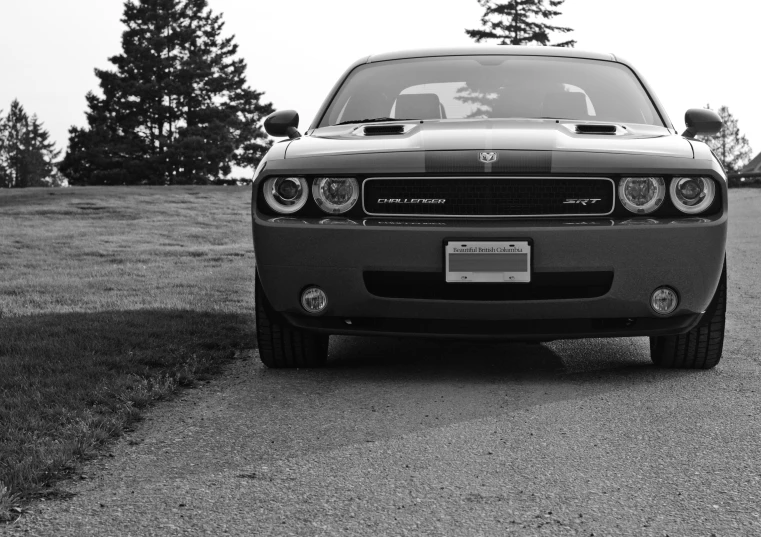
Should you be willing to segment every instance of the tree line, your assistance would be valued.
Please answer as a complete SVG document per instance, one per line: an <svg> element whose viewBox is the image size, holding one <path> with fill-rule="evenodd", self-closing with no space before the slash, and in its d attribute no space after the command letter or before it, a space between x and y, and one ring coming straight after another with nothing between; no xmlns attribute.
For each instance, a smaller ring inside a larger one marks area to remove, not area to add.
<svg viewBox="0 0 761 537"><path fill-rule="evenodd" d="M28 114L16 100L4 117L0 111L0 186L15 187L63 184L66 180L73 185L170 184L205 184L226 178L234 167L255 168L271 144L261 126L263 118L274 111L272 104L263 101L263 93L250 88L246 79L247 64L239 56L234 36L225 36L223 18L210 10L207 0L125 0L123 15L122 53L109 58L112 69L95 69L100 91L87 93L86 126L70 128L68 147L63 161L39 119ZM477 0L483 9L480 28L464 30L476 42L492 42L502 45L576 46L574 38L552 43L552 35L572 33L573 29L551 24L566 0ZM718 110L726 125L718 135L705 139L730 173L738 171L752 157L750 147L726 106Z"/></svg>

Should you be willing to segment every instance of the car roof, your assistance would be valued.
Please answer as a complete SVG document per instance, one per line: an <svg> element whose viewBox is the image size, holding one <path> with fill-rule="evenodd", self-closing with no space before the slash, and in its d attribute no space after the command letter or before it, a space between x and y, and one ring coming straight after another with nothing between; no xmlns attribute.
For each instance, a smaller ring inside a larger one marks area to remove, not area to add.
<svg viewBox="0 0 761 537"><path fill-rule="evenodd" d="M371 63L392 60L428 57L457 56L484 55L507 55L564 57L614 61L620 61L613 54L579 50L565 47L541 46L481 45L469 46L407 50L383 53L369 56L365 63Z"/></svg>

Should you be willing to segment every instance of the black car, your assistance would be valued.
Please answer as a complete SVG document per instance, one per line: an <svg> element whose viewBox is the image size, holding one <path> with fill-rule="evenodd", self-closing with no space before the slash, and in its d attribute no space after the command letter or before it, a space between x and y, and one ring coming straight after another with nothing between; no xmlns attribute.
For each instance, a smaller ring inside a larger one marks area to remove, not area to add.
<svg viewBox="0 0 761 537"><path fill-rule="evenodd" d="M256 170L252 205L256 268L257 333L261 360L270 367L307 367L325 364L331 334L496 338L537 341L571 338L650 336L652 360L666 367L709 368L718 364L722 353L726 291L727 181L719 162L695 135L717 133L722 123L714 112L698 109L686 112L687 131L679 135L649 86L629 64L615 56L562 48L500 46L392 53L366 57L352 65L329 94L311 126L302 136L295 111L280 111L267 118L264 126L271 135L289 138L274 145Z"/></svg>

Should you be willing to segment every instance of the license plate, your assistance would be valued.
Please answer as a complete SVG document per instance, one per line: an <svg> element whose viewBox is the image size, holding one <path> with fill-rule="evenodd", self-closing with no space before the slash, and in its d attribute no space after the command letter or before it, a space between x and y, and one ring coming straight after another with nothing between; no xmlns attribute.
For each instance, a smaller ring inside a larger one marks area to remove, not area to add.
<svg viewBox="0 0 761 537"><path fill-rule="evenodd" d="M445 269L447 282L478 282L527 283L531 282L531 243L525 240L509 241L464 241L445 241Z"/></svg>

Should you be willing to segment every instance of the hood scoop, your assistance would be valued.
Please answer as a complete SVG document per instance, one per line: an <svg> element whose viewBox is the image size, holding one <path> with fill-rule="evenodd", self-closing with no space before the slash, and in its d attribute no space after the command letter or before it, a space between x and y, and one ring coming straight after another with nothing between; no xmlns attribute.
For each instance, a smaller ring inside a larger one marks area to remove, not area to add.
<svg viewBox="0 0 761 537"><path fill-rule="evenodd" d="M414 125L404 124L395 124L390 125L365 125L354 130L353 135L358 136L384 136L403 135L414 127Z"/></svg>
<svg viewBox="0 0 761 537"><path fill-rule="evenodd" d="M605 124L577 124L574 131L578 134L607 135L612 135L623 134L623 132L619 132L618 126Z"/></svg>

